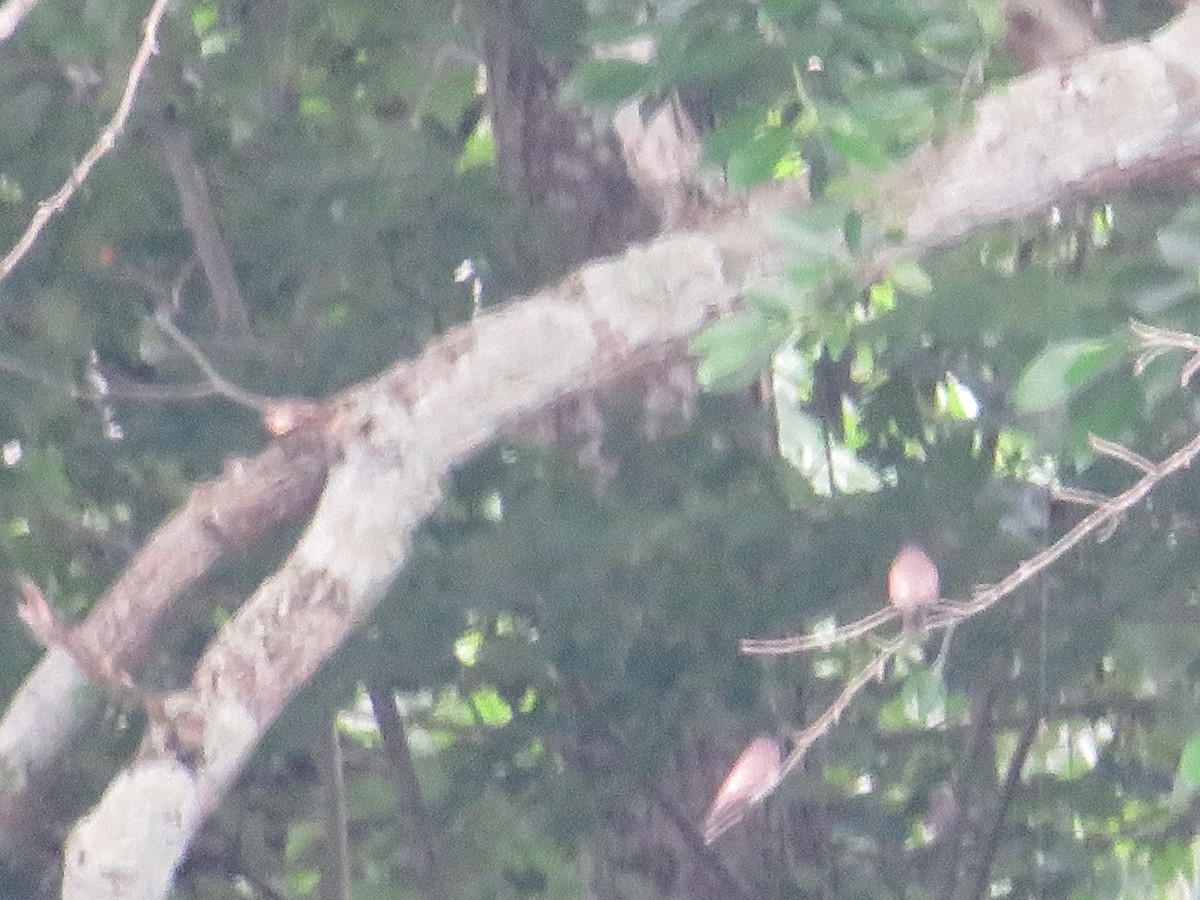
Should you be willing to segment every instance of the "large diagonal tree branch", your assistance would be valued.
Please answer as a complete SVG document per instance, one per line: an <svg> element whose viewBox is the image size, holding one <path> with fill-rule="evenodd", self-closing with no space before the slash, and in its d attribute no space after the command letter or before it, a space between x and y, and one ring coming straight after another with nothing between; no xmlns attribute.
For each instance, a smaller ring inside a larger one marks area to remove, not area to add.
<svg viewBox="0 0 1200 900"><path fill-rule="evenodd" d="M647 352L673 345L731 306L750 278L776 271L781 261L761 222L745 218L699 233L669 236L616 260L590 265L554 288L462 327L435 342L420 356L334 401L312 427L334 455L325 490L309 528L291 555L215 639L197 669L192 689L170 697L138 757L114 782L94 810L78 824L67 843L64 897L161 896L195 829L219 801L262 734L293 693L377 603L403 564L413 531L438 502L438 483L448 470L519 414L631 368ZM1200 10L1193 6L1150 42L1102 49L1061 67L1035 72L981 103L974 125L939 149L927 150L893 180L884 195L893 220L906 223L910 250L951 243L979 225L1038 212L1061 197L1099 191L1181 170L1200 156L1200 63L1189 52L1200 40Z"/></svg>

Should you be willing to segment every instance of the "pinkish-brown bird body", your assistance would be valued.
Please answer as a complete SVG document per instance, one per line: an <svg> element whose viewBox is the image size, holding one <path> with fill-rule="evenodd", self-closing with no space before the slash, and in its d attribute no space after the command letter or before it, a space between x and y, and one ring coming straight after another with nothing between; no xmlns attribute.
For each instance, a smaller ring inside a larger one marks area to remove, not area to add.
<svg viewBox="0 0 1200 900"><path fill-rule="evenodd" d="M725 831L740 822L750 809L772 792L779 782L782 755L779 743L772 738L761 736L754 739L742 752L719 789L705 817L703 835L706 844L711 843Z"/></svg>
<svg viewBox="0 0 1200 900"><path fill-rule="evenodd" d="M890 602L900 613L906 631L916 630L922 624L925 614L940 600L940 586L938 569L923 549L910 544L899 551L890 568L888 579L888 594Z"/></svg>

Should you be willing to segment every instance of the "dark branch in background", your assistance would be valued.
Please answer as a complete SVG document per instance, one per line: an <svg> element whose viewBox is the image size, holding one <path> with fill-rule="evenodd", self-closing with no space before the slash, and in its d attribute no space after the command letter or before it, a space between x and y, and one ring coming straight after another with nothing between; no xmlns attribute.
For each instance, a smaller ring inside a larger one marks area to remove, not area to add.
<svg viewBox="0 0 1200 900"><path fill-rule="evenodd" d="M382 745L401 801L411 822L411 838L418 855L417 866L424 894L430 900L451 896L449 889L450 881L445 872L435 832L435 825L419 786L403 721L398 713L394 696L389 688L377 686L369 690L369 698L380 733Z"/></svg>
<svg viewBox="0 0 1200 900"><path fill-rule="evenodd" d="M695 817L681 809L651 775L641 779L646 791L676 828L681 839L693 853L694 857L713 878L722 885L732 900L751 900L751 893L734 874L713 847L706 843L695 823ZM579 730L589 732L589 742L609 746L604 748L620 759L630 759L635 755L627 740L605 717L597 712L585 684L573 678L563 677L561 684L568 708L581 718L586 727Z"/></svg>
<svg viewBox="0 0 1200 900"><path fill-rule="evenodd" d="M651 797L675 825L682 839L705 868L716 876L734 900L751 900L752 895L737 879L719 856L714 848L705 842L695 826L693 817L687 815L661 787L647 778L644 783ZM627 754L630 749L625 745L624 749Z"/></svg>
<svg viewBox="0 0 1200 900"><path fill-rule="evenodd" d="M169 0L155 0L143 25L143 38L136 54L118 107L111 119L56 193L39 204L27 228L10 251L0 261L0 282L6 279L32 246L49 220L64 208L88 176L93 167L113 148L128 119L141 81L152 56L157 53L157 32L169 5Z"/></svg>
<svg viewBox="0 0 1200 900"><path fill-rule="evenodd" d="M177 193L185 226L190 235L208 284L218 321L221 325L244 324L248 321L247 311L228 250L221 234L209 188L187 133L174 122L163 122L156 130L156 135Z"/></svg>
<svg viewBox="0 0 1200 900"><path fill-rule="evenodd" d="M944 898L952 897L955 886L960 883L976 846L975 824L967 815L966 811L982 805L984 791L995 786L994 761L995 705L1002 692L1010 685L1010 654L1007 647L993 647L989 660L980 660L980 667L987 666L981 682L983 689L973 691L968 728L963 743L963 751L950 783L950 795L953 799L947 819L942 825L937 839L942 845L942 859L938 895Z"/></svg>
<svg viewBox="0 0 1200 900"><path fill-rule="evenodd" d="M335 715L322 731L316 753L323 797L322 831L324 864L319 885L321 900L350 900L350 887L351 877L347 828L348 820L345 792L344 762Z"/></svg>
<svg viewBox="0 0 1200 900"><path fill-rule="evenodd" d="M989 877L1005 833L1005 825L1014 796L1019 788L1022 770L1042 722L1041 716L1032 716L1021 736L1020 741L1010 762L1000 796L1000 803L993 820L992 827L979 859L978 869L970 891L966 896L970 900L981 900L987 896Z"/></svg>

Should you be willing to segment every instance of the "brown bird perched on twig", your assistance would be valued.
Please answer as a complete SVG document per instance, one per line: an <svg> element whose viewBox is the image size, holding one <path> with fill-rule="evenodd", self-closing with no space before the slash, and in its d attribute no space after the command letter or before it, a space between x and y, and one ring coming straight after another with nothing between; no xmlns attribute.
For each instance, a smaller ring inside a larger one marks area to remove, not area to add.
<svg viewBox="0 0 1200 900"><path fill-rule="evenodd" d="M724 832L740 822L754 805L760 802L774 790L779 781L782 756L780 744L770 737L759 736L747 745L721 785L705 817L703 825L703 836L706 844L710 844Z"/></svg>
<svg viewBox="0 0 1200 900"><path fill-rule="evenodd" d="M909 633L918 630L923 623L926 613L940 600L939 570L923 549L915 545L909 545L900 550L890 568L888 579L888 594L890 602L901 614L904 630Z"/></svg>

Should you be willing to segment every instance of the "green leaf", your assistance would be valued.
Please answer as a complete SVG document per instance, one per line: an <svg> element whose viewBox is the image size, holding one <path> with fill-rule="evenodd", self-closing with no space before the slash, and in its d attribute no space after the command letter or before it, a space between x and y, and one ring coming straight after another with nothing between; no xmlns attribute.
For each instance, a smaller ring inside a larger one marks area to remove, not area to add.
<svg viewBox="0 0 1200 900"><path fill-rule="evenodd" d="M1200 732L1196 732L1189 739L1182 752L1177 773L1177 785L1192 794L1200 784Z"/></svg>
<svg viewBox="0 0 1200 900"><path fill-rule="evenodd" d="M733 388L742 384L755 373L763 369L782 339L778 326L753 313L746 313L722 319L693 339L688 351L701 358L697 373L700 384L708 388Z"/></svg>
<svg viewBox="0 0 1200 900"><path fill-rule="evenodd" d="M944 682L935 671L922 667L912 672L905 680L902 691L902 696L905 700L907 709L915 721L930 724L937 724L945 721L946 715L947 692Z"/></svg>
<svg viewBox="0 0 1200 900"><path fill-rule="evenodd" d="M895 287L904 292L916 296L928 296L932 291L932 282L929 276L918 263L910 260L901 260L892 265L888 272L888 277Z"/></svg>
<svg viewBox="0 0 1200 900"><path fill-rule="evenodd" d="M727 181L731 190L743 191L774 178L779 164L791 148L791 138L788 131L780 127L761 128L751 140L735 147L727 159Z"/></svg>
<svg viewBox="0 0 1200 900"><path fill-rule="evenodd" d="M858 163L872 169L882 169L887 167L891 161L881 145L864 131L854 125L841 130L831 130L828 134L828 139L831 146L849 161Z"/></svg>
<svg viewBox="0 0 1200 900"><path fill-rule="evenodd" d="M490 126L487 122L481 121L480 125L472 133L464 145L456 165L456 171L461 174L476 168L488 167L494 165L496 161L496 151L494 139Z"/></svg>
<svg viewBox="0 0 1200 900"><path fill-rule="evenodd" d="M870 465L861 461L849 447L828 435L822 422L802 409L802 400L811 393L812 366L804 354L792 346L776 353L773 385L779 452L808 481L816 494L828 497L832 492L831 481L839 493L847 494L878 491L882 484L879 475Z"/></svg>
<svg viewBox="0 0 1200 900"><path fill-rule="evenodd" d="M647 92L652 84L654 73L650 66L644 63L622 59L588 59L578 66L563 89L563 97L571 102L587 106L617 106L640 94Z"/></svg>
<svg viewBox="0 0 1200 900"><path fill-rule="evenodd" d="M1120 354L1122 349L1111 339L1086 340L1058 342L1050 345L1026 367L1019 380L1013 395L1015 407L1022 412L1042 412L1064 405L1076 391Z"/></svg>
<svg viewBox="0 0 1200 900"><path fill-rule="evenodd" d="M508 724L512 720L513 714L512 708L503 698L496 689L490 686L481 686L472 693L472 702L480 720L486 725L493 727L501 727Z"/></svg>

